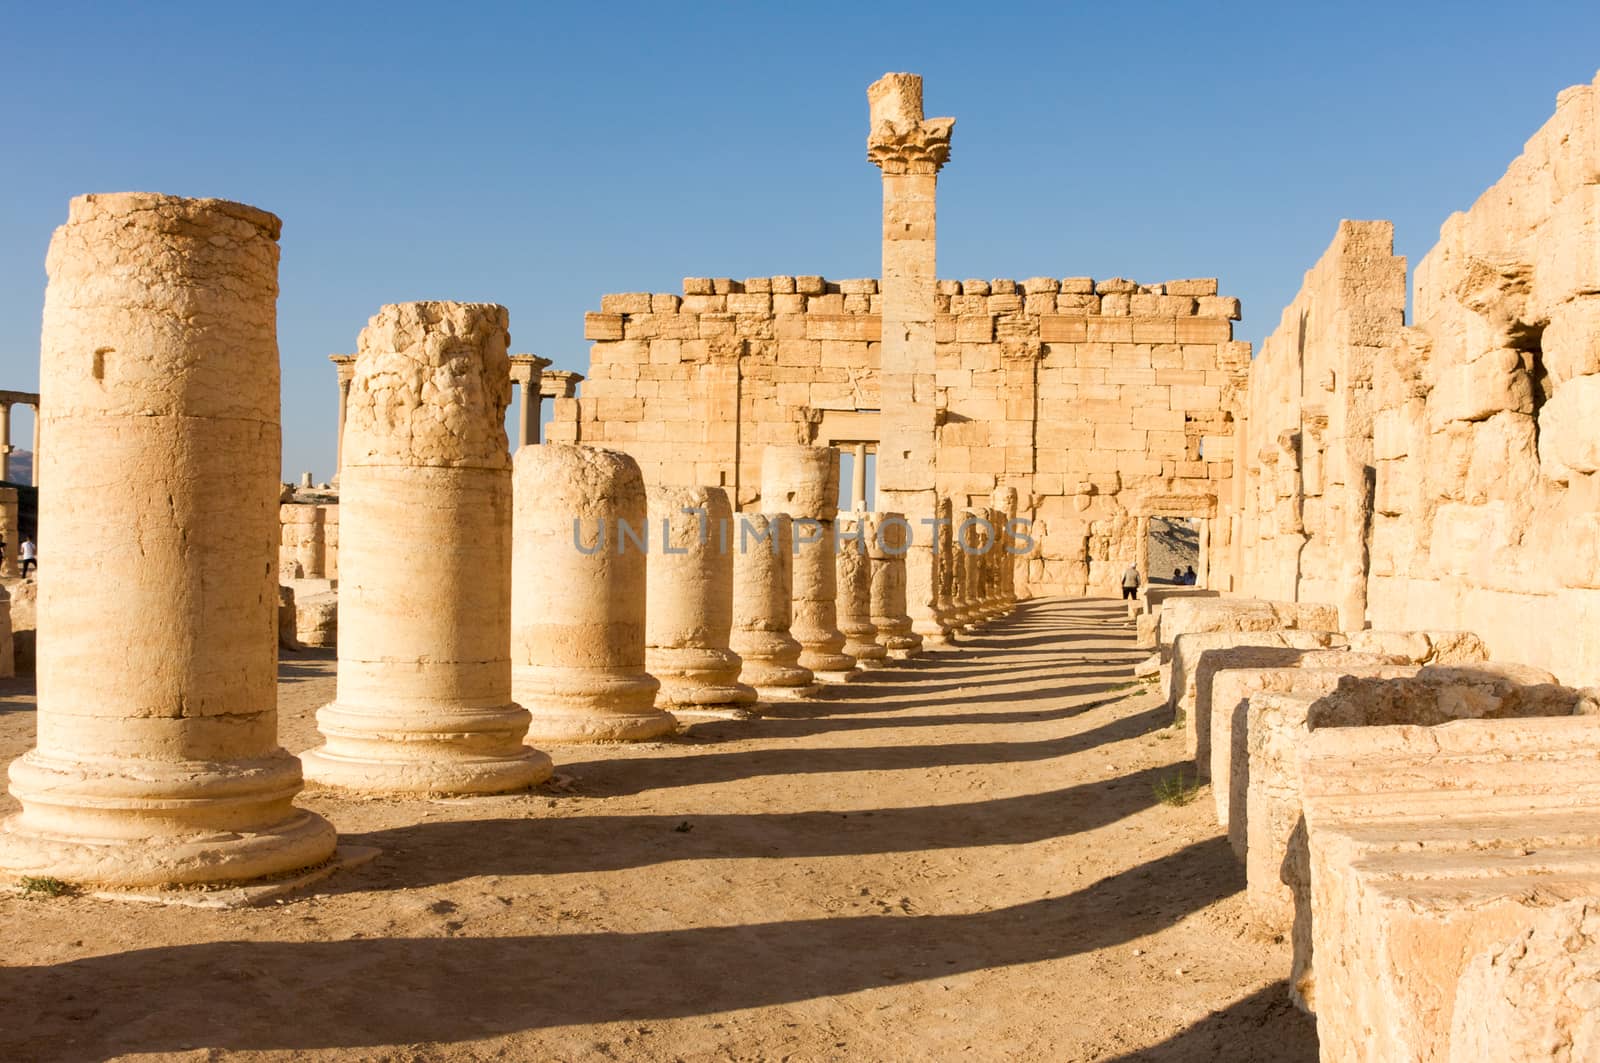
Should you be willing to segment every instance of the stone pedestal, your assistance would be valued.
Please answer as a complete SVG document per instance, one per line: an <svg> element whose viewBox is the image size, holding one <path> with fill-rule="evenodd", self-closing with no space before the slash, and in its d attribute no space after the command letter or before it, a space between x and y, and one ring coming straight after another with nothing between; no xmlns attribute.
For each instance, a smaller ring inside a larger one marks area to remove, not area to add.
<svg viewBox="0 0 1600 1063"><path fill-rule="evenodd" d="M526 788L550 775L550 758L522 744L530 716L512 700L509 652L511 473L503 422L509 397L507 311L496 304L421 302L385 306L360 334L344 429L340 520L344 536L338 602L338 679L336 700L317 713L326 744L304 755L307 776L326 785L381 792L494 793Z"/></svg>
<svg viewBox="0 0 1600 1063"><path fill-rule="evenodd" d="M984 607L984 566L983 547L985 539L983 524L986 515L981 509L961 508L954 511L956 546L954 558L958 567L958 593L956 623L969 630L979 625L986 619Z"/></svg>
<svg viewBox="0 0 1600 1063"><path fill-rule="evenodd" d="M737 546L731 506L725 491L715 487L654 486L647 489L647 510L651 534L647 566L646 670L660 682L656 705L690 711L695 708L749 706L756 701L756 689L739 681L742 659L728 647L732 627L733 551Z"/></svg>
<svg viewBox="0 0 1600 1063"><path fill-rule="evenodd" d="M868 515L866 541L870 565L870 611L877 642L894 659L905 659L917 655L922 649L922 638L913 631L913 623L906 610L906 585L907 553L911 538L911 532L903 514L881 512Z"/></svg>
<svg viewBox="0 0 1600 1063"><path fill-rule="evenodd" d="M307 868L331 857L336 837L328 822L291 804L301 787L301 764L276 743L276 565L280 450L279 381L275 321L279 219L243 204L145 194L79 196L51 242L41 347L43 474L39 538L52 555L50 577L39 584L39 622L37 747L11 765L11 792L23 809L0 826L0 868L13 874L125 886L235 881Z"/></svg>
<svg viewBox="0 0 1600 1063"><path fill-rule="evenodd" d="M948 632L954 629L956 611L953 598L957 565L951 499L939 496L936 500L935 523L932 533L935 546L935 613L940 627ZM931 640L924 634L925 646L939 646L938 638Z"/></svg>
<svg viewBox="0 0 1600 1063"><path fill-rule="evenodd" d="M531 737L554 743L649 740L673 733L678 721L654 705L659 683L645 671L646 581L648 532L645 488L638 464L626 454L592 447L549 443L518 449L515 460L512 634L513 694L532 713Z"/></svg>
<svg viewBox="0 0 1600 1063"><path fill-rule="evenodd" d="M839 535L835 563L837 591L836 602L838 628L845 636L844 651L856 659L861 666L869 667L886 660L888 649L879 643L871 609L872 568L864 538L871 534L870 524L861 513L841 514L839 520Z"/></svg>
<svg viewBox="0 0 1600 1063"><path fill-rule="evenodd" d="M762 465L762 504L764 511L785 513L793 518L795 538L792 635L803 645L799 663L821 679L846 680L856 665L853 657L843 652L846 637L837 627L835 551L835 522L838 514L839 452L836 448L773 444L764 449Z"/></svg>
<svg viewBox="0 0 1600 1063"><path fill-rule="evenodd" d="M997 539L998 590L1000 603L1004 612L1009 613L1017 603L1015 572L1017 557L1018 539L1012 530L1012 522L1018 515L1018 491L1013 487L1002 486L995 489L992 498L999 522L996 527Z"/></svg>
<svg viewBox="0 0 1600 1063"><path fill-rule="evenodd" d="M816 690L812 672L798 664L803 647L791 636L793 573L793 532L791 519L785 514L742 513L734 521L738 532L729 539L733 555L733 624L728 645L743 661L739 679L755 687L762 698L788 698L804 696Z"/></svg>

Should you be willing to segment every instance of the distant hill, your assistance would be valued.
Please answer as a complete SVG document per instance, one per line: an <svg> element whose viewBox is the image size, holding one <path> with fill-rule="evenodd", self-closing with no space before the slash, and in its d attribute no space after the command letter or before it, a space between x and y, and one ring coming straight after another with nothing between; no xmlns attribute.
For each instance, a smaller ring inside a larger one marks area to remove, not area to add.
<svg viewBox="0 0 1600 1063"><path fill-rule="evenodd" d="M22 448L18 448L13 450L9 458L8 475L4 478L6 482L15 485L28 485L32 483L33 451Z"/></svg>

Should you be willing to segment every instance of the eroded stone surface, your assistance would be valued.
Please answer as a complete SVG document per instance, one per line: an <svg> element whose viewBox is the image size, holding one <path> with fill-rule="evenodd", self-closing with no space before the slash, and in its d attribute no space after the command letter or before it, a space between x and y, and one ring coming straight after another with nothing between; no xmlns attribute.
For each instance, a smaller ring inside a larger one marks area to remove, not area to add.
<svg viewBox="0 0 1600 1063"><path fill-rule="evenodd" d="M733 554L733 621L729 647L742 658L740 681L753 685L762 697L794 697L814 690L813 674L798 663L802 648L789 632L792 620L793 544L792 520L785 514L742 513L738 516L739 538Z"/></svg>

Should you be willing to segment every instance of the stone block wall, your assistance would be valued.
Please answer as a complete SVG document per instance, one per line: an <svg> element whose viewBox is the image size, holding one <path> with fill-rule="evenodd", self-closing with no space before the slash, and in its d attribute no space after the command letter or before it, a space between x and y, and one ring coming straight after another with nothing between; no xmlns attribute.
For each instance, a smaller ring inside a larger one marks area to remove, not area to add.
<svg viewBox="0 0 1600 1063"><path fill-rule="evenodd" d="M1018 488L1021 515L1033 520L1037 551L1018 570L1020 591L1035 593L1114 593L1123 568L1140 556L1145 519L1153 515L1212 517L1234 471L1232 416L1250 361L1250 345L1232 340L1239 301L1218 295L1215 279L1150 284L1082 278L938 282L936 301L936 489L962 505L985 504L999 484ZM877 443L882 296L874 279L829 281L819 276L780 276L742 280L686 278L682 294L608 294L585 320L592 358L580 398L557 401L547 438L623 449L639 461L649 483L724 485L743 509L757 504L761 450L771 443Z"/></svg>
<svg viewBox="0 0 1600 1063"><path fill-rule="evenodd" d="M1579 686L1600 680L1600 85L1600 81L1563 91L1554 114L1496 184L1468 210L1452 215L1414 274L1412 326L1399 322L1404 262L1391 254L1388 223L1345 223L1252 368L1240 412L1242 439L1228 521L1239 532L1223 585L1240 593L1338 603L1344 628L1464 628L1480 632L1495 658L1536 664Z"/></svg>

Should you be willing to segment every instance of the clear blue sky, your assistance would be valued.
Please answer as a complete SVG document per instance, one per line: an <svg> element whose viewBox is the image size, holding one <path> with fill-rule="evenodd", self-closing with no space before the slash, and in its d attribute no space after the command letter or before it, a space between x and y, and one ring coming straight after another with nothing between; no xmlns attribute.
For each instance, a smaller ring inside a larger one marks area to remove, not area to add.
<svg viewBox="0 0 1600 1063"><path fill-rule="evenodd" d="M879 175L865 160L866 85L887 70L923 73L929 114L957 117L953 155L939 187L941 277L1125 276L1144 281L1213 275L1245 305L1240 337L1260 343L1343 217L1393 219L1400 251L1416 261L1436 240L1439 223L1493 182L1552 110L1559 89L1592 79L1600 62L1600 3L1235 4L572 4L46 4L0 5L0 388L35 389L45 247L72 194L135 189L244 200L284 217L279 330L284 379L285 473L332 474L336 394L327 353L353 349L356 333L381 303L422 298L498 301L510 307L514 347L584 371L583 315L608 291L677 291L682 276L820 273L836 278L878 275Z"/></svg>

